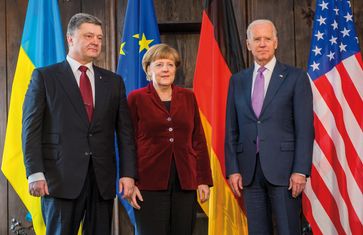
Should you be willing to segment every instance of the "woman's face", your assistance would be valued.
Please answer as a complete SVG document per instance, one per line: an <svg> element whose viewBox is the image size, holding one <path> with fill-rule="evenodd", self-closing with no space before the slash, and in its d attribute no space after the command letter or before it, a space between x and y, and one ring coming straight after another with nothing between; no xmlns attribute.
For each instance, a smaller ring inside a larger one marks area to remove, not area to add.
<svg viewBox="0 0 363 235"><path fill-rule="evenodd" d="M155 87L172 86L170 85L174 82L176 71L176 66L174 60L168 59L158 59L152 62L151 62L149 67L148 68L148 75L151 79Z"/></svg>

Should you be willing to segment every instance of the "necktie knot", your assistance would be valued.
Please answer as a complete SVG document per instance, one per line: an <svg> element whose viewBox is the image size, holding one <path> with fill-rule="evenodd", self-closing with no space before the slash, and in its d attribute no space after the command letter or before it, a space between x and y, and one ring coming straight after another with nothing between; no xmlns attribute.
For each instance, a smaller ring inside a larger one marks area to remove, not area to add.
<svg viewBox="0 0 363 235"><path fill-rule="evenodd" d="M88 67L81 65L79 68L79 70L83 73L85 73L88 69Z"/></svg>
<svg viewBox="0 0 363 235"><path fill-rule="evenodd" d="M266 70L266 68L262 66L256 71L261 74Z"/></svg>

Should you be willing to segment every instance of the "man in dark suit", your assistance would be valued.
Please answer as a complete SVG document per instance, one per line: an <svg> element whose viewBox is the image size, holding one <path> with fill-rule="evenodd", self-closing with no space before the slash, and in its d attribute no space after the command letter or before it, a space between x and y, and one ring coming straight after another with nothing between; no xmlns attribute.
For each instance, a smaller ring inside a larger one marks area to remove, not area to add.
<svg viewBox="0 0 363 235"><path fill-rule="evenodd" d="M135 151L134 136L126 99L123 80L115 74L107 70L94 66L93 61L101 54L102 38L102 24L99 19L91 15L79 13L73 16L68 24L67 37L69 52L65 61L60 63L42 68L35 69L26 95L23 107L23 124L22 137L24 158L29 185L30 194L41 198L42 211L48 234L76 234L82 220L84 234L110 234L111 228L113 200L115 196L116 169L119 168L121 176L119 186L125 197L130 197L133 192L136 173L135 164ZM116 135L121 164L116 166L114 141Z"/></svg>
<svg viewBox="0 0 363 235"><path fill-rule="evenodd" d="M281 63L275 59L275 51L277 47L277 32L273 23L268 20L256 20L251 23L247 30L247 46L254 56L254 66L233 75L230 81L227 105L225 146L226 168L226 174L233 192L238 196L243 192L247 215L249 234L272 234L272 213L276 223L276 227L279 235L300 234L301 192L305 189L306 179L310 173L312 161L312 150L314 135L313 122L312 93L308 77L304 71Z"/></svg>

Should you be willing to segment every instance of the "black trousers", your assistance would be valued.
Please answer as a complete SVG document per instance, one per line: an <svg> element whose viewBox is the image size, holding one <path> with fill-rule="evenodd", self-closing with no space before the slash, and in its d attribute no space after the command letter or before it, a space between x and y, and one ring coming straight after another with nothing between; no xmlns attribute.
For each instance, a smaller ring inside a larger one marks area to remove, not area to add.
<svg viewBox="0 0 363 235"><path fill-rule="evenodd" d="M104 235L111 234L112 213L113 205L113 200L104 200L100 195L95 176L92 164L92 161L90 161L87 177L84 185L79 196L75 199L65 199L46 196L41 198L41 204L43 217L46 225L46 235L76 235L78 231L81 221L83 224L83 235Z"/></svg>
<svg viewBox="0 0 363 235"><path fill-rule="evenodd" d="M152 191L143 190L141 191L144 201L140 202L141 210L135 210L135 216L138 232L141 235L191 235L195 226L197 202L195 190L183 190L181 189L177 174L174 159L172 164L168 190Z"/></svg>
<svg viewBox="0 0 363 235"><path fill-rule="evenodd" d="M293 198L287 186L279 186L273 185L267 181L263 173L258 154L257 157L257 161L255 171L254 178L251 184L247 186L244 186L243 191L244 200L246 208L248 225L248 230L250 235L268 235L273 234L273 228L272 217L275 217L276 228L279 235L296 235L301 234L300 214L301 210L301 194L298 198Z"/></svg>

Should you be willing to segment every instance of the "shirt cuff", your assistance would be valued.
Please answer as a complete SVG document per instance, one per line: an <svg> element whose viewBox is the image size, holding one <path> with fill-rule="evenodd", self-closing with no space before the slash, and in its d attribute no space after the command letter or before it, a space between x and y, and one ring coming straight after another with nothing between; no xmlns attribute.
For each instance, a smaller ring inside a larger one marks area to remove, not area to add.
<svg viewBox="0 0 363 235"><path fill-rule="evenodd" d="M28 182L29 184L34 182L36 181L45 180L45 176L44 176L43 172L36 172L38 173L31 174L28 178Z"/></svg>

